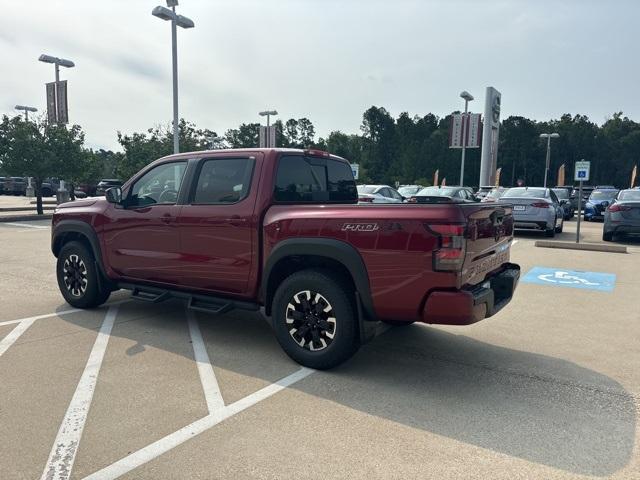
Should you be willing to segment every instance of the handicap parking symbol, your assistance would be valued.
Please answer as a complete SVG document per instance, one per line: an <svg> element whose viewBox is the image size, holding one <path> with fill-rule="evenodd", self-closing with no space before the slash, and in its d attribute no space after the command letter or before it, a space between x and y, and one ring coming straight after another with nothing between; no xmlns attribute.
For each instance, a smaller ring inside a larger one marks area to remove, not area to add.
<svg viewBox="0 0 640 480"><path fill-rule="evenodd" d="M596 272L576 271L558 268L534 267L521 279L522 282L553 286L604 291L609 292L613 291L616 279L616 274Z"/></svg>

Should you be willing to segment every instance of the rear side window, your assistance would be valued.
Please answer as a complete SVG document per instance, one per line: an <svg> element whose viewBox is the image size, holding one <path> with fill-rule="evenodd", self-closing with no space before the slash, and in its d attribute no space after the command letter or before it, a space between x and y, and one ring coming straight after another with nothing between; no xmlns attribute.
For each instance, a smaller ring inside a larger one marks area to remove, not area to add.
<svg viewBox="0 0 640 480"><path fill-rule="evenodd" d="M342 202L340 203L357 202L358 197L354 178L350 166L345 162L330 159L287 155L279 159L274 192L274 199L278 202L319 203Z"/></svg>
<svg viewBox="0 0 640 480"><path fill-rule="evenodd" d="M205 160L200 171L194 195L193 204L227 204L239 202L248 195L253 170L254 160L247 158L236 158L232 159L213 159Z"/></svg>

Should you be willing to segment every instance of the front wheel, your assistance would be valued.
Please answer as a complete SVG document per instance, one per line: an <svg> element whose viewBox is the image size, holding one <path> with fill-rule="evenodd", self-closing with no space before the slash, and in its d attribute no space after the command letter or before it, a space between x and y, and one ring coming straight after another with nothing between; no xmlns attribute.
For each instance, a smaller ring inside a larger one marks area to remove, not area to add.
<svg viewBox="0 0 640 480"><path fill-rule="evenodd" d="M73 307L86 309L99 306L109 298L111 290L101 285L93 255L81 242L69 242L63 246L58 256L56 270L58 285L61 292L66 301Z"/></svg>
<svg viewBox="0 0 640 480"><path fill-rule="evenodd" d="M275 293L272 312L272 321L278 341L283 349L293 360L306 367L318 369L327 369L337 366L351 357L359 347L357 321L354 307L347 293L349 289L345 282L325 269L297 271L285 279Z"/></svg>

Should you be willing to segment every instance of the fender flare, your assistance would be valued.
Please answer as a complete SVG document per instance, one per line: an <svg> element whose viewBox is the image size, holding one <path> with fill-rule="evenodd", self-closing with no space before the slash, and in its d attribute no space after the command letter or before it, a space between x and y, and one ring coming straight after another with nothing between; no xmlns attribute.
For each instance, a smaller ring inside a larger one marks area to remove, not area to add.
<svg viewBox="0 0 640 480"><path fill-rule="evenodd" d="M97 234L91 225L85 222L76 220L62 220L56 224L52 232L51 248L53 253L56 258L59 252L58 243L60 237L66 233L70 233L70 232L79 234L86 238L90 246L98 267L104 278L108 278L104 267L100 245Z"/></svg>
<svg viewBox="0 0 640 480"><path fill-rule="evenodd" d="M277 243L269 255L262 273L263 296L266 308L270 309L267 303L271 300L268 296L269 288L269 280L274 267L282 260L288 257L304 255L326 257L340 262L348 271L352 278L363 310L368 320L373 320L377 318L373 305L368 274L365 263L357 249L350 244L341 240L322 238L290 238ZM275 291L276 287L270 290Z"/></svg>

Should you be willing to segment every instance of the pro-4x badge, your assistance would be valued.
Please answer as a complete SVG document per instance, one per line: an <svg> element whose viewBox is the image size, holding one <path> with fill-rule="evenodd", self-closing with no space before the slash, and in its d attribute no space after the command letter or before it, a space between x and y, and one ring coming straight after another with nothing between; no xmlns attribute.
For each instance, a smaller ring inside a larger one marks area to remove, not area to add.
<svg viewBox="0 0 640 480"><path fill-rule="evenodd" d="M341 229L342 231L365 232L371 232L379 230L379 227L377 223L344 223Z"/></svg>

